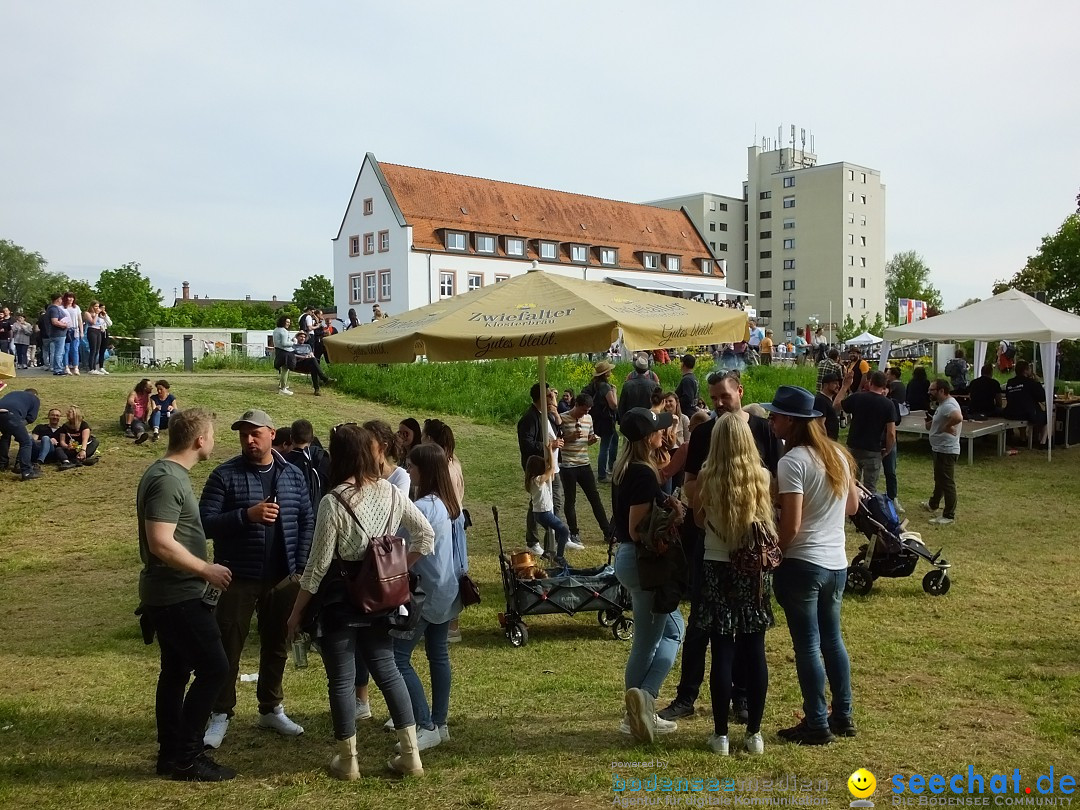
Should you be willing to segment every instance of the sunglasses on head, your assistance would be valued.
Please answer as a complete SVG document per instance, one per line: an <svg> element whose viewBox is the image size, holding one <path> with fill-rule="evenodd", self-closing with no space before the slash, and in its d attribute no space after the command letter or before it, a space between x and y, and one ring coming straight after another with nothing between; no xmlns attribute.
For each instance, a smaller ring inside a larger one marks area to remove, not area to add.
<svg viewBox="0 0 1080 810"><path fill-rule="evenodd" d="M330 433L333 434L343 427L348 426L357 426L358 423L354 422L344 422L336 425L331 428Z"/></svg>
<svg viewBox="0 0 1080 810"><path fill-rule="evenodd" d="M741 373L737 370L730 370L728 371L714 372L709 374L707 378L707 383L710 385L714 385L728 379L731 379L739 383L741 382Z"/></svg>

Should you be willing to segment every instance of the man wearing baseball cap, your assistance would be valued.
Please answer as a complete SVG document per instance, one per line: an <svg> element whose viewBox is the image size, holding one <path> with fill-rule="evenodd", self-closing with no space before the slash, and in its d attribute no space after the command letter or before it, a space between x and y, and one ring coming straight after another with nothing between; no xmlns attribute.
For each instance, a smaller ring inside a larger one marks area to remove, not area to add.
<svg viewBox="0 0 1080 810"><path fill-rule="evenodd" d="M209 477L200 498L200 513L207 538L214 540L214 561L232 571L232 583L217 605L216 615L231 672L215 703L204 740L209 747L220 747L236 705L236 682L240 657L248 634L253 613L257 612L260 641L260 659L257 692L259 712L258 726L288 736L301 735L303 728L286 716L282 706L282 680L287 659L286 626L297 593L299 577L306 565L314 528L314 516L307 483L302 472L271 447L276 431L272 418L263 410L249 410L231 425L240 437L241 454L218 466Z"/></svg>
<svg viewBox="0 0 1080 810"><path fill-rule="evenodd" d="M652 392L660 385L657 375L649 369L649 356L647 352L637 352L633 358L634 370L625 381L618 401L618 412L620 417L635 408L650 409Z"/></svg>

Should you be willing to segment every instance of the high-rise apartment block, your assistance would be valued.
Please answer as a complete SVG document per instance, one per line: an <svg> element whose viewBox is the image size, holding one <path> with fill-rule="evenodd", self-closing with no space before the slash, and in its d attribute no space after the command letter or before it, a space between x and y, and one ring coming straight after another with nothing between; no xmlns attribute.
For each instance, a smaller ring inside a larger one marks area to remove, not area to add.
<svg viewBox="0 0 1080 810"><path fill-rule="evenodd" d="M815 323L838 326L849 316L857 324L864 315L869 324L885 309L885 188L878 170L847 162L818 165L816 154L796 147L793 132L791 146L775 149L753 146L748 149L748 173L742 199L704 192L650 202L661 207L686 210L718 259L726 263L728 285L752 293L759 320L772 328L778 337L794 338L796 328Z"/></svg>

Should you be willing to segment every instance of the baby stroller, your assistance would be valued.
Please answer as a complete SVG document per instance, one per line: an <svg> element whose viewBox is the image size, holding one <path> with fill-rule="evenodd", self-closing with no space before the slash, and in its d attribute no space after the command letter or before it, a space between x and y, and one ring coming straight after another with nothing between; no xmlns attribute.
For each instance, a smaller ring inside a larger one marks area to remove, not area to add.
<svg viewBox="0 0 1080 810"><path fill-rule="evenodd" d="M609 539L608 561L606 565L588 569L567 569L545 572L539 579L537 566L515 566L512 560L520 554L507 555L503 547L497 506L492 508L499 546L499 560L507 609L497 617L511 646L520 647L528 643L528 630L522 618L529 615L563 614L572 616L579 612L596 610L600 625L611 628L614 638L624 640L633 639L633 619L624 613L632 608L629 594L616 577L612 563L612 544ZM522 552L520 556L532 556Z"/></svg>
<svg viewBox="0 0 1080 810"><path fill-rule="evenodd" d="M860 595L867 595L878 577L897 578L911 576L921 558L934 568L923 577L922 586L927 595L941 596L948 592L951 582L947 572L952 567L941 555L941 549L933 555L924 544L919 533L904 531L905 523L901 523L891 501L884 495L872 493L860 484L860 502L857 512L850 517L856 529L869 540L861 547L849 566L845 591Z"/></svg>

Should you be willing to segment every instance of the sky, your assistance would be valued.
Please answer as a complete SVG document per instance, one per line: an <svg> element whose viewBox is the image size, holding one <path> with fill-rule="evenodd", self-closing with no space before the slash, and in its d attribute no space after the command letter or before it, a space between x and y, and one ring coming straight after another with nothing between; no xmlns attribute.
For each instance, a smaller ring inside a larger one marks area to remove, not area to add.
<svg viewBox="0 0 1080 810"><path fill-rule="evenodd" d="M333 274L331 246L366 151L385 161L635 202L705 191L741 197L748 146L793 124L813 132L819 163L850 161L880 170L886 189L886 255L913 249L924 257L949 309L972 297L988 297L994 279L1011 277L1072 211L1080 185L1080 90L1075 33L1080 27L1080 2L1003 2L698 2L391 2L73 2L25 3L3 0L0 11L0 237L44 255L50 269L95 282L99 271L136 260L168 301L184 280L210 298L290 296L301 277Z"/></svg>

